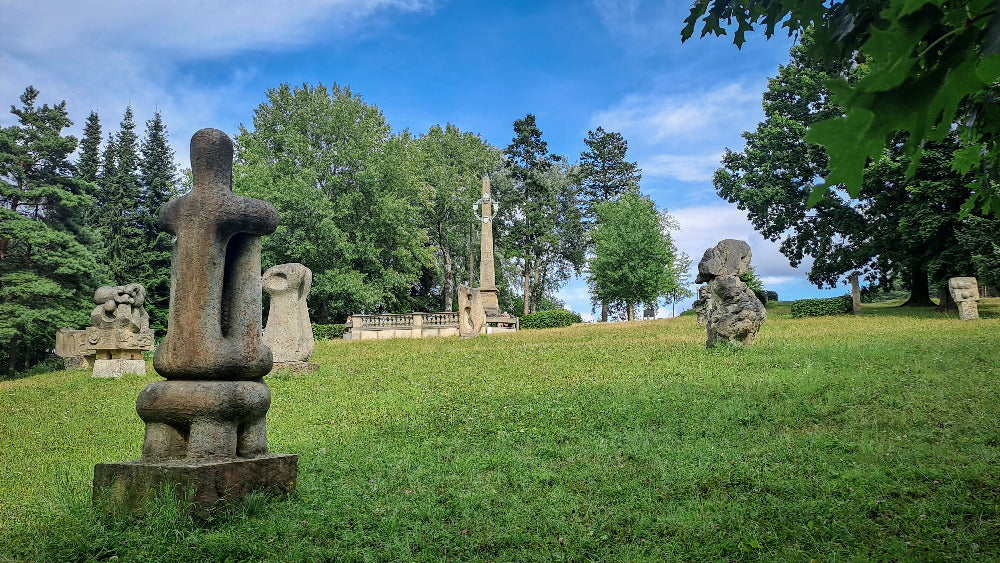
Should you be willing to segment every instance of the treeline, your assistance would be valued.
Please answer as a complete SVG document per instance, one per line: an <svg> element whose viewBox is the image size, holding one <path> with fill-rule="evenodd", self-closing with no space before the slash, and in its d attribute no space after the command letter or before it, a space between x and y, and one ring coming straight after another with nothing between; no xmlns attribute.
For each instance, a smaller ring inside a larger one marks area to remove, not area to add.
<svg viewBox="0 0 1000 563"><path fill-rule="evenodd" d="M418 135L405 131L394 134L382 111L344 86L275 87L255 110L252 127L242 126L235 136L234 192L272 202L280 213L280 228L263 242L263 266L300 261L313 270L313 287L309 302L314 323L342 323L352 313L453 310L457 285L478 282L480 222L474 204L481 197L482 177L489 176L497 208L494 221L497 284L503 309L520 315L562 306L554 295L564 282L602 260L588 276L595 304L603 303L610 315L631 318L636 306L655 303L663 296L682 299L688 259L678 255L668 234L671 218L639 192L640 170L626 158L627 143L618 132L590 131L578 161L550 153L533 114L514 121L511 144L501 149L448 123ZM65 103L38 105L39 92L30 86L12 111L19 123L0 130L0 373L15 374L43 360L51 350L58 327L87 327L94 289L100 285L138 282L146 285L151 324L161 336L166 329L172 240L157 224L159 206L188 188L190 176L178 170L160 114L151 116L140 139L130 107L115 130L105 135L97 112L90 112L81 140L64 133L72 124ZM618 268L608 268L609 259L623 261Z"/></svg>

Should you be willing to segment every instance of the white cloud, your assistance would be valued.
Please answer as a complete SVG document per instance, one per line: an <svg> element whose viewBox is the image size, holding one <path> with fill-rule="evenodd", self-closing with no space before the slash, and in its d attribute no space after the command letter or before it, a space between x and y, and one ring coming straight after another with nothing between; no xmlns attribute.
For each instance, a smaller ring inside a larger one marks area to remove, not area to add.
<svg viewBox="0 0 1000 563"><path fill-rule="evenodd" d="M670 177L686 182L710 182L715 171L719 166L722 157L722 153L702 155L686 155L664 154L654 156L639 163L645 177Z"/></svg>
<svg viewBox="0 0 1000 563"><path fill-rule="evenodd" d="M617 105L594 115L591 120L593 126L602 126L608 130L622 132L630 144L687 147L693 142L714 141L735 131L740 132L753 124L760 114L761 90L740 82L722 85L715 89L695 91L681 95L665 93L633 94L627 96Z"/></svg>
<svg viewBox="0 0 1000 563"><path fill-rule="evenodd" d="M45 1L5 3L0 26L0 101L14 105L26 86L33 85L42 92L38 103L65 101L75 125L72 131L78 135L90 110L99 112L105 132L115 130L127 105L132 105L141 134L144 121L160 110L180 164L187 165L187 139L201 127L217 127L232 133L241 119L232 106L239 104L245 112L242 89L257 71L252 67L219 66L210 84L193 80L177 70L185 62L208 61L245 51L274 51L306 44L320 36L344 39L376 25L376 17L385 13L405 13L427 9L429 0L291 0L280 3L258 0L233 3L184 0L165 2L149 0L83 0L71 3ZM0 111L0 124L12 124L16 117Z"/></svg>

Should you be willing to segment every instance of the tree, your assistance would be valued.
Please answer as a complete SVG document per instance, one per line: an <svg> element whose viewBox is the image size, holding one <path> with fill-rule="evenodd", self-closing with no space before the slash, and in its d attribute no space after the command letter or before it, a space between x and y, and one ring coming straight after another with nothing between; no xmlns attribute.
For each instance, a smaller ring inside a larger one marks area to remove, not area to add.
<svg viewBox="0 0 1000 563"><path fill-rule="evenodd" d="M578 271L583 263L583 241L567 242L578 233L582 234L576 188L569 175L572 171L565 159L549 154L533 114L527 114L525 118L514 121L515 136L504 152L505 181L496 187L500 208L495 224L502 227L501 239L506 255L520 262L523 285L523 313L527 314L536 311L539 298L566 279L570 268Z"/></svg>
<svg viewBox="0 0 1000 563"><path fill-rule="evenodd" d="M975 173L974 187L963 208L963 214L979 206L983 213L1000 217L1000 192L997 187L1000 158L1000 121L994 117L1000 106L993 88L1000 76L1000 14L993 0L915 0L697 0L691 9L682 32L682 41L691 37L700 18L703 23L702 34L726 35L726 27L735 23L734 42L739 48L755 26L763 26L766 37L771 37L780 23L792 35L814 28L818 45L824 46L825 57L836 60L858 51L873 67L862 79L850 83L844 76L832 78L828 85L834 99L845 111L813 125L806 140L825 146L831 159L825 184L811 194L810 204L817 203L827 189L841 185L855 198L862 190L865 164L880 157L888 143L900 132L906 133L903 151L909 162L908 176L915 174L925 142L942 142L955 130L963 145L952 165L959 174Z"/></svg>
<svg viewBox="0 0 1000 563"><path fill-rule="evenodd" d="M665 298L670 301L672 309L671 317L676 317L676 312L675 308L676 302L694 296L694 292L690 289L690 285L694 283L691 274L691 269L692 261L690 257L686 252L676 253L676 248L672 248L675 258L671 265L670 271L668 275L676 279L677 283L669 288L664 294Z"/></svg>
<svg viewBox="0 0 1000 563"><path fill-rule="evenodd" d="M901 140L883 149L883 154L865 172L863 189L854 198L842 190L829 190L809 208L814 179L826 176L828 159L823 147L807 142L807 130L815 123L840 112L823 86L829 77L853 71L850 61L836 61L814 56L812 38L807 34L801 44L792 49L790 64L782 66L764 96L765 119L754 132L743 133L746 143L742 152L727 150L714 180L719 195L746 211L755 228L771 241L781 240L780 250L795 267L808 255L814 259L808 278L819 287L836 285L842 275L864 273L868 279L884 281L901 275L911 291L910 305L931 305L928 275L938 280L962 264L955 252L959 208L969 195L968 180L949 168L956 141L925 144L925 156L914 175L908 179L903 172L910 166Z"/></svg>
<svg viewBox="0 0 1000 563"><path fill-rule="evenodd" d="M61 132L72 124L64 103L36 106L39 90L29 86L20 97L21 107L12 106L11 111L18 119L18 124L0 129L0 357L9 376L41 360L53 345L55 332L60 326L81 326L87 318L95 285L96 260L87 247L93 237L86 220L93 203L86 183L74 177L74 170L67 158L77 149L77 139Z"/></svg>
<svg viewBox="0 0 1000 563"><path fill-rule="evenodd" d="M580 170L582 217L588 239L586 244L588 249L592 249L594 242L588 238L596 222L596 206L604 202L612 200L627 192L638 193L641 174L637 164L626 160L627 142L621 134L616 132L606 132L601 126L595 131L588 131L588 135L584 142L590 149L581 153ZM601 322L607 322L609 311L607 303L601 303Z"/></svg>
<svg viewBox="0 0 1000 563"><path fill-rule="evenodd" d="M150 317L150 327L163 335L167 328L167 318L169 303L172 245L172 237L160 226L158 218L159 210L162 205L178 195L178 175L173 149L169 146L167 131L159 112L155 112L153 118L146 122L146 133L141 145L138 167L139 179L142 191L138 203L138 223L143 235L143 259L140 266L139 278L146 288L146 309Z"/></svg>
<svg viewBox="0 0 1000 563"><path fill-rule="evenodd" d="M601 126L594 131L588 131L588 136L584 141L589 150L582 152L579 167L581 190L580 198L583 211L583 218L589 230L596 220L596 206L604 202L612 200L629 191L638 193L641 172L636 162L630 162L626 160L628 145L621 133L605 131Z"/></svg>
<svg viewBox="0 0 1000 563"><path fill-rule="evenodd" d="M135 131L134 115L130 105L124 113L118 133L108 142L103 159L103 170L98 179L99 188L97 193L98 213L97 223L103 242L101 261L107 269L110 280L115 284L126 284L141 280L145 246L145 234L142 229L140 204L142 192L139 175L139 153L138 137Z"/></svg>
<svg viewBox="0 0 1000 563"><path fill-rule="evenodd" d="M341 322L352 313L399 311L410 307L410 295L425 267L434 265L425 230L415 220L421 195L413 157L412 140L408 135L393 136L380 108L366 103L348 88L304 85L294 88L284 84L267 92L267 100L254 111L253 131L241 126L235 141L234 189L239 193L271 202L278 209L280 221L277 231L263 240L263 258L265 265L299 261L313 270L312 317L318 323Z"/></svg>
<svg viewBox="0 0 1000 563"><path fill-rule="evenodd" d="M593 234L594 255L589 264L589 280L598 298L607 303L625 305L629 322L634 320L635 306L641 303L654 305L659 297L673 292L679 284L673 268L675 258L671 239L662 227L661 215L657 211L656 206L649 198L632 193L625 193L620 198L600 204L596 207L598 222Z"/></svg>
<svg viewBox="0 0 1000 563"><path fill-rule="evenodd" d="M83 136L80 142L80 155L77 165L76 177L81 180L93 183L97 182L101 162L100 147L102 140L102 131L98 114L92 111L89 115L85 124Z"/></svg>
<svg viewBox="0 0 1000 563"><path fill-rule="evenodd" d="M474 226L473 203L479 199L482 177L494 171L500 164L501 159L499 150L483 141L479 135L461 132L455 125L447 124L444 130L437 124L416 141L419 157L419 173L426 187L425 198L421 206L421 215L431 243L440 262L443 310L452 311L456 289L456 273L464 271L463 264L457 257L467 255L470 260L474 254L470 230ZM474 230L478 234L478 223Z"/></svg>

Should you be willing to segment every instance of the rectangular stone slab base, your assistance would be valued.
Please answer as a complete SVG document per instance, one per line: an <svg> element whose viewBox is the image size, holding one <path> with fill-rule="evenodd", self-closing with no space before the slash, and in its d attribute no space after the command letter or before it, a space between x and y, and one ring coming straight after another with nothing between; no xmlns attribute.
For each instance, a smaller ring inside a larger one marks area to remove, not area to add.
<svg viewBox="0 0 1000 563"><path fill-rule="evenodd" d="M139 460L97 464L94 471L93 498L95 503L107 503L110 510L141 513L148 501L163 493L170 486L177 497L187 499L196 515L206 516L230 502L243 499L250 491L259 490L275 494L290 493L296 488L298 455L290 454L270 454L259 457L222 460Z"/></svg>

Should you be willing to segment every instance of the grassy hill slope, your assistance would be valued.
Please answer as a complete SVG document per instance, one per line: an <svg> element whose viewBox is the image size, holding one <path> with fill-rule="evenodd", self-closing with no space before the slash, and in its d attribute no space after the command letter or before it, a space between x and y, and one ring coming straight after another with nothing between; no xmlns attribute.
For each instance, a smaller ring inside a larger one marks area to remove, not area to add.
<svg viewBox="0 0 1000 563"><path fill-rule="evenodd" d="M323 367L314 374L269 377L273 400L267 423L271 450L300 454L298 493L280 501L258 496L208 522L194 522L168 498L144 518L130 519L95 514L88 503L94 463L139 458L144 427L133 409L137 394L156 374L118 380L92 379L86 372L58 372L0 383L0 560L73 560L106 559L160 561L369 559L379 560L794 559L1000 559L1000 299L983 302L981 322L966 322L931 310L871 307L861 316L791 319L785 307L773 308L753 349L704 349L705 332L692 318L573 327L476 338L319 343L313 359Z"/></svg>

